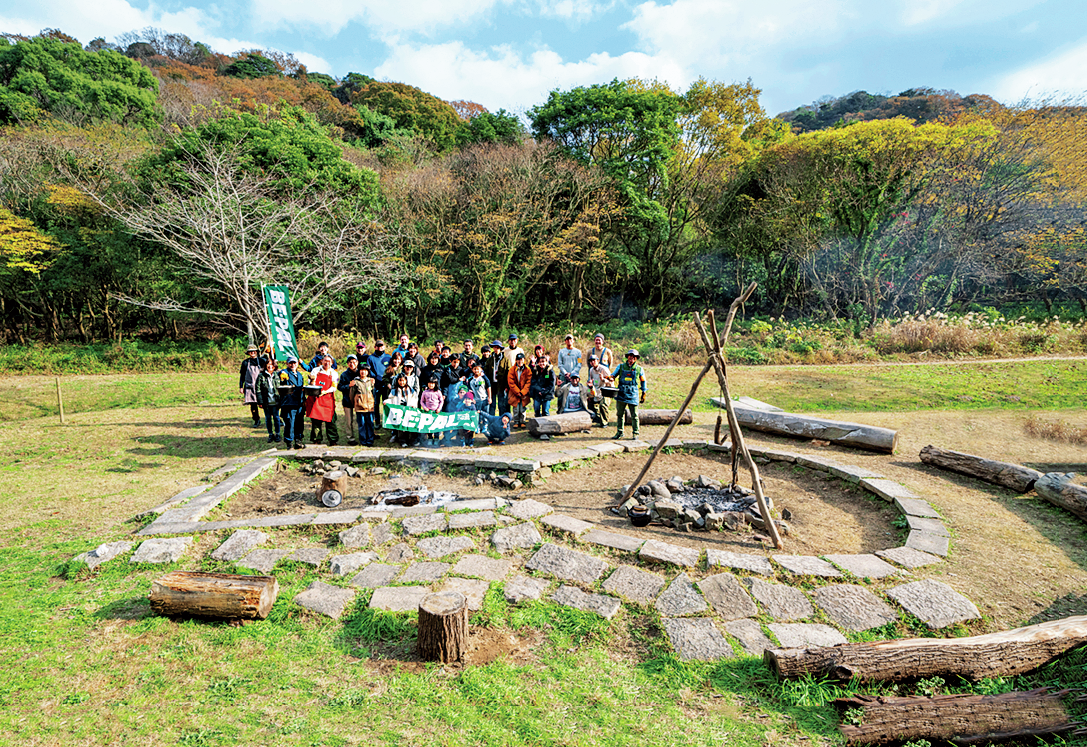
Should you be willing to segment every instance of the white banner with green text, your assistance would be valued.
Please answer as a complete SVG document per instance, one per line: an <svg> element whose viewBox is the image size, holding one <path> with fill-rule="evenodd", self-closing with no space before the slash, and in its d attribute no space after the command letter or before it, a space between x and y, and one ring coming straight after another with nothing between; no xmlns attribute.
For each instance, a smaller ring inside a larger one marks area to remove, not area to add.
<svg viewBox="0 0 1087 747"><path fill-rule="evenodd" d="M451 430L466 430L479 432L479 414L474 410L446 413L434 413L407 406L388 404L384 404L383 424L386 428L417 433L434 433Z"/></svg>

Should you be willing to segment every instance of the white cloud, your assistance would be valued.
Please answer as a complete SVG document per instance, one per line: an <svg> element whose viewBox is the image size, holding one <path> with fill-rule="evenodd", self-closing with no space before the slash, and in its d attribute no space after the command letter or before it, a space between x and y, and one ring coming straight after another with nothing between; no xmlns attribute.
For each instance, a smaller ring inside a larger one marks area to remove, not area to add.
<svg viewBox="0 0 1087 747"><path fill-rule="evenodd" d="M576 23L582 23L588 21L593 17L611 8L615 2L597 2L593 0L541 0L538 5L540 16L547 18L555 18Z"/></svg>
<svg viewBox="0 0 1087 747"><path fill-rule="evenodd" d="M336 75L330 63L319 56L303 52L295 52L294 57L304 64L309 72L318 72L332 75Z"/></svg>
<svg viewBox="0 0 1087 747"><path fill-rule="evenodd" d="M1013 72L997 80L990 88L994 97L1006 103L1017 103L1027 98L1036 99L1054 96L1058 98L1070 97L1082 99L1087 93L1087 77L1083 74L1087 69L1087 38L1083 38L1071 48Z"/></svg>
<svg viewBox="0 0 1087 747"><path fill-rule="evenodd" d="M958 6L962 4L963 0L912 0L902 9L901 18L906 25L919 25L936 19L951 13Z"/></svg>
<svg viewBox="0 0 1087 747"><path fill-rule="evenodd" d="M152 26L163 28L171 32L184 33L194 38L205 39L202 30L207 24L205 12L191 6L171 13L137 9L125 0L97 0L93 4L80 0L57 0L53 2L39 4L27 3L18 12L0 16L0 26L4 31L33 35L45 28L57 28L75 37L85 44L97 37L103 37L109 41L119 34Z"/></svg>
<svg viewBox="0 0 1087 747"><path fill-rule="evenodd" d="M508 46L494 47L486 52L474 51L459 41L432 45L395 45L390 56L374 71L377 77L410 83L446 100L465 99L475 101L492 110L499 108L520 111L545 101L550 90L635 77L663 79L676 87L685 87L692 78L682 66L667 58L632 51L616 56L605 53L593 54L581 61L566 61L553 50L542 48L524 56Z"/></svg>
<svg viewBox="0 0 1087 747"><path fill-rule="evenodd" d="M259 23L270 27L307 25L317 27L332 37L352 22L360 22L379 34L385 35L412 32L426 34L441 28L475 22L497 5L512 0L400 0L393 2L386 0L315 0L301 4L295 0L252 0L252 14Z"/></svg>

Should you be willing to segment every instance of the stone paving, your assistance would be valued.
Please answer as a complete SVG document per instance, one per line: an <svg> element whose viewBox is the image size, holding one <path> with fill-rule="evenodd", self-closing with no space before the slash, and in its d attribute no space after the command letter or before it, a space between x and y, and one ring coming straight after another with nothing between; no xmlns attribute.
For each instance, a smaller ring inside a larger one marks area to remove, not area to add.
<svg viewBox="0 0 1087 747"><path fill-rule="evenodd" d="M642 536L636 530L616 531L555 512L551 506L535 500L478 499L454 502L441 507L423 505L386 511L348 510L213 522L201 520L221 502L274 465L275 458L263 457L244 463L215 487L187 489L147 513L159 517L138 533L146 538L131 556L130 562L175 563L192 547L193 534L204 531L235 530L210 555L211 559L271 575L280 561L307 563L334 582L314 581L292 601L313 612L338 619L365 590L372 608L398 612L415 610L424 595L442 589L464 593L472 610L480 609L491 584L501 584L505 599L513 605L543 599L610 619L627 603L656 609L670 643L682 659L710 660L729 657L741 652L753 656L775 646L831 646L847 641L840 631L860 632L897 620L896 605L935 630L981 617L972 602L943 582L910 579L912 569L940 563L949 550L949 533L932 506L905 487L868 470L773 449L751 449L753 456L824 471L893 503L905 516L910 530L905 546L865 554L759 556L708 548L705 552ZM345 462L435 462L525 474L555 465L596 458L619 449L629 452L651 448L646 442L609 443L511 461L479 454L437 454L424 450L328 449L313 447L291 455L299 459L338 458ZM263 547L271 538L258 528L308 525L345 528L335 533L335 546ZM108 543L73 558L91 569L133 550L133 542ZM671 441L669 447L727 452L729 447L703 442ZM832 583L807 590L791 585L807 578L855 580L862 583ZM903 580L881 592L864 586L868 579Z"/></svg>

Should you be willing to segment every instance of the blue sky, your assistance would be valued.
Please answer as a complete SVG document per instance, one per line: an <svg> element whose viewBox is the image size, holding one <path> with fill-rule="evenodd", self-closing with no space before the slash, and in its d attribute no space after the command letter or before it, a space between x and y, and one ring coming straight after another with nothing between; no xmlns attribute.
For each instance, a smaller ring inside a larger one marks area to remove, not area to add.
<svg viewBox="0 0 1087 747"><path fill-rule="evenodd" d="M861 89L874 93L894 93L917 86L993 95L1007 104L1044 96L1077 97L1087 92L1087 4L1082 0L676 0L246 0L230 4L199 0L56 0L40 3L0 1L0 31L34 34L42 28L57 27L86 43L98 35L111 41L119 34L149 26L180 32L226 53L257 47L292 52L311 69L339 77L351 71L415 85L446 100L470 99L490 108L521 112L544 100L550 90L630 77L658 78L681 90L699 77L729 82L753 79L768 113L775 114L827 95L840 95Z"/></svg>

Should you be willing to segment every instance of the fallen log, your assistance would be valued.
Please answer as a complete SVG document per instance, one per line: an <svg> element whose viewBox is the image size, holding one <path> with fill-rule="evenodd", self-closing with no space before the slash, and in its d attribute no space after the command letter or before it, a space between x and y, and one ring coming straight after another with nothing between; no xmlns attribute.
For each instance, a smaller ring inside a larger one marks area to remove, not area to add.
<svg viewBox="0 0 1087 747"><path fill-rule="evenodd" d="M459 592L447 591L427 595L420 603L418 609L418 625L417 652L422 660L448 663L461 660L467 644L467 630L468 610L466 597Z"/></svg>
<svg viewBox="0 0 1087 747"><path fill-rule="evenodd" d="M267 617L279 591L278 581L273 577L182 571L174 571L152 582L150 594L150 607L154 613L166 616L187 616L232 619L263 619Z"/></svg>
<svg viewBox="0 0 1087 747"><path fill-rule="evenodd" d="M1034 670L1069 650L1087 643L1087 616L1076 616L1016 629L977 636L952 639L911 639L849 644L816 648L769 649L764 652L764 662L781 678L793 678L809 674L841 680L857 679L864 682L905 680L936 676L959 676L974 680L1019 674Z"/></svg>
<svg viewBox="0 0 1087 747"><path fill-rule="evenodd" d="M560 434L590 429L593 425L591 415L586 411L538 417L528 418L527 423L529 434L533 436Z"/></svg>
<svg viewBox="0 0 1087 747"><path fill-rule="evenodd" d="M1033 486L1037 494L1050 503L1066 510L1087 522L1087 487L1071 482L1076 473L1047 473L1039 478Z"/></svg>
<svg viewBox="0 0 1087 747"><path fill-rule="evenodd" d="M890 429L849 422L836 421L779 411L750 408L734 402L733 407L739 425L760 431L797 438L826 440L833 443L885 453L893 453L897 444L897 432ZM711 400L719 407L726 407L723 398L716 397Z"/></svg>
<svg viewBox="0 0 1087 747"><path fill-rule="evenodd" d="M965 453L941 449L929 444L920 451L921 462L969 476L1023 493L1029 492L1043 473L1015 464L991 460Z"/></svg>
<svg viewBox="0 0 1087 747"><path fill-rule="evenodd" d="M1069 691L1049 692L1046 687L1031 691L988 695L957 694L928 697L878 697L861 695L832 701L842 714L852 710L851 717L860 721L858 725L844 724L838 728L849 745L904 741L919 739L952 741L961 744L1059 733L1075 728L1061 699Z"/></svg>
<svg viewBox="0 0 1087 747"><path fill-rule="evenodd" d="M638 409L639 425L670 425L675 418L678 411L674 410L652 409ZM693 414L691 410L686 409L676 424L691 424L693 421Z"/></svg>

